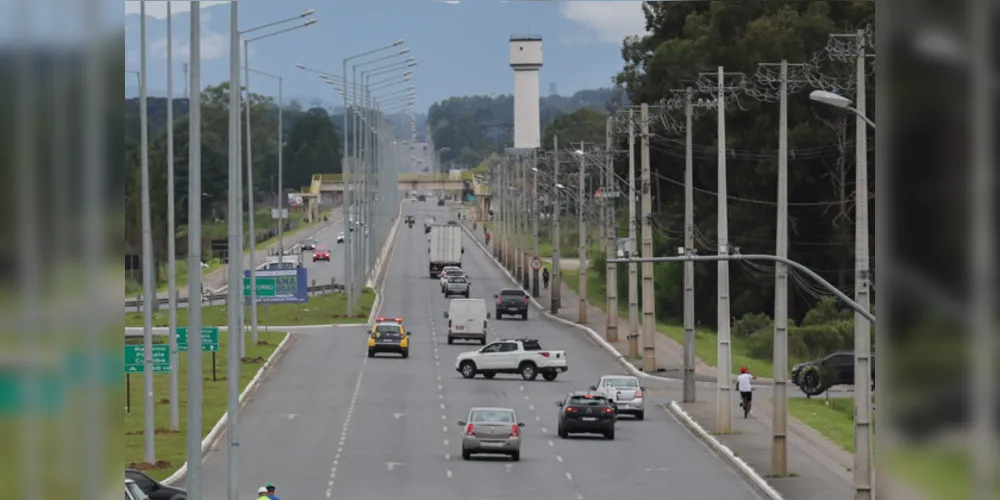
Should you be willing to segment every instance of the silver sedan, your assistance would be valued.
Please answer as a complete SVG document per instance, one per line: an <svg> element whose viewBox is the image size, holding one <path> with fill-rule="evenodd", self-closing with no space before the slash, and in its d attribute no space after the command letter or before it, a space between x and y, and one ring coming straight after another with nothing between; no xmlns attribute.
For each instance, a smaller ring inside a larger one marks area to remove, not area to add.
<svg viewBox="0 0 1000 500"><path fill-rule="evenodd" d="M513 461L519 461L520 456L521 434L520 430L525 424L517 420L514 409L504 408L478 407L470 409L467 419L457 423L463 428L462 447L462 456L464 460L469 460L473 454L502 454L509 455Z"/></svg>

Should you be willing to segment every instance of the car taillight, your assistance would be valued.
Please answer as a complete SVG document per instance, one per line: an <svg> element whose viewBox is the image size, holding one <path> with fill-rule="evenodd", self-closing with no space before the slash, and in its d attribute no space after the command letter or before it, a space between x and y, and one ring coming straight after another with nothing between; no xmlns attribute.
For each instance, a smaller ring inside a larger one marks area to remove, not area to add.
<svg viewBox="0 0 1000 500"><path fill-rule="evenodd" d="M511 437L518 437L519 435L519 429L517 424L513 424L512 426L511 433Z"/></svg>
<svg viewBox="0 0 1000 500"><path fill-rule="evenodd" d="M566 410L568 412L573 412L577 411L575 409L571 407L567 407Z"/></svg>
<svg viewBox="0 0 1000 500"><path fill-rule="evenodd" d="M469 423L466 428L466 434L471 436L472 435L474 434L474 425L470 423Z"/></svg>
<svg viewBox="0 0 1000 500"><path fill-rule="evenodd" d="M524 297L525 303L526 304L530 303L529 302L529 297L527 296Z"/></svg>
<svg viewBox="0 0 1000 500"><path fill-rule="evenodd" d="M539 354L543 357L548 358L550 355L550 353L548 352L540 352Z"/></svg>
<svg viewBox="0 0 1000 500"><path fill-rule="evenodd" d="M641 398L643 395L642 391L640 390L636 390L634 396L636 398Z"/></svg>
<svg viewBox="0 0 1000 500"><path fill-rule="evenodd" d="M613 413L614 411L614 409L609 407L608 408L604 408L602 409L602 413Z"/></svg>
<svg viewBox="0 0 1000 500"><path fill-rule="evenodd" d="M502 300L499 296L498 298L498 302L496 303L501 304L502 304Z"/></svg>

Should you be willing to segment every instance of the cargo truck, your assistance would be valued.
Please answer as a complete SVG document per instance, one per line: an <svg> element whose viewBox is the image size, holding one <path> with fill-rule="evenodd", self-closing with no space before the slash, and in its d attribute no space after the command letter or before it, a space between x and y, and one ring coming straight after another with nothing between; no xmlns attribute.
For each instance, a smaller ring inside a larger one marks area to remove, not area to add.
<svg viewBox="0 0 1000 500"><path fill-rule="evenodd" d="M457 225L435 224L429 226L429 274L432 279L438 278L441 270L449 266L461 267L462 255L464 251L462 244L462 229Z"/></svg>

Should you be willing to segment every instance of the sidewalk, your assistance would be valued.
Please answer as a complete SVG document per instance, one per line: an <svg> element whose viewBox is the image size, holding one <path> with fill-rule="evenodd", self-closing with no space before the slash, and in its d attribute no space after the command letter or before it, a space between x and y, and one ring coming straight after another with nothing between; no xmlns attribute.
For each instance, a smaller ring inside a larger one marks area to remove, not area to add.
<svg viewBox="0 0 1000 500"><path fill-rule="evenodd" d="M751 418L743 419L737 403L733 401L733 434L716 435L716 369L696 359L697 402L680 404L684 411L703 428L766 479L771 486L788 499L829 500L840 500L853 497L852 455L793 417L788 416L787 450L788 476L780 478L771 477L771 446L772 440L770 387L761 387ZM683 375L683 347L665 334L658 333L655 340L657 375L680 379ZM580 300L578 294L562 283L559 317L577 323L579 319ZM618 324L618 341L611 343L619 352L636 366L641 369L641 359L628 358L628 314L620 314ZM595 306L588 304L586 325L604 337L608 315ZM893 482L894 497L918 500L922 497L905 486ZM682 389L679 384L672 384L666 391L668 397L678 402L682 400ZM551 290L541 289L536 300L547 307L551 302ZM482 242L482 231L477 231L476 238ZM761 381L761 386L768 386L770 381ZM562 269L564 274L577 270ZM641 342L638 351L641 357Z"/></svg>

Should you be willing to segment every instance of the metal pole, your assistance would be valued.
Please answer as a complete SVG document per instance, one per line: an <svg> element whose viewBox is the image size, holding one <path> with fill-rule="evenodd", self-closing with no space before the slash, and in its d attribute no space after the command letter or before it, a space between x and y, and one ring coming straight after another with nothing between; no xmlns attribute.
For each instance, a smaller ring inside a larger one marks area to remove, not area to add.
<svg viewBox="0 0 1000 500"><path fill-rule="evenodd" d="M642 196L641 207L642 226L641 231L643 257L651 257L653 253L653 238L651 222L652 218L650 157L649 156L649 141L650 143L648 104L642 103L640 112L641 132L641 192ZM645 262L642 265L642 357L643 371L647 373L654 373L656 369L655 332L655 309L653 264Z"/></svg>
<svg viewBox="0 0 1000 500"><path fill-rule="evenodd" d="M255 221L255 212L253 190L252 132L251 121L251 114L252 100L249 85L250 70L249 65L249 54L248 47L249 41L244 41L244 59L246 100L245 105L246 127L246 154L247 164L246 168L247 182L247 205L249 229L248 234L249 256L250 287L251 335L253 346L258 343L258 314L257 303L255 254L256 244Z"/></svg>
<svg viewBox="0 0 1000 500"><path fill-rule="evenodd" d="M773 368L774 390L772 398L772 431L773 437L771 458L772 476L784 477L788 475L786 435L787 431L788 315L788 267L780 263L775 266L775 293L773 359ZM788 95L788 63L785 59L781 63L778 172L776 256L787 258L789 242L788 227Z"/></svg>
<svg viewBox="0 0 1000 500"><path fill-rule="evenodd" d="M729 266L727 261L720 261L718 265L717 304L717 322L718 334L717 357L717 433L730 433L732 428L731 395L730 381L731 375L729 280ZM718 180L718 214L717 218L718 246L718 255L729 255L728 240L728 220L726 170L724 83L724 69L720 66L718 70L718 101L717 105L718 115L717 125L718 129L718 153L717 158Z"/></svg>
<svg viewBox="0 0 1000 500"><path fill-rule="evenodd" d="M200 12L200 2L194 1L191 5L190 24L190 88L194 90L189 95L189 111L188 240L188 332L201 332L201 290L202 284L201 265L201 216L202 212L201 157ZM187 498L191 500L202 500L202 405L203 376L202 353L201 349L189 349L187 356L187 388L188 396L186 425L187 429Z"/></svg>
<svg viewBox="0 0 1000 500"><path fill-rule="evenodd" d="M230 12L230 51L229 140L229 174L228 233L230 253L229 264L228 331L227 392L227 500L239 500L238 476L239 466L239 402L242 328L242 259L240 222L242 218L239 196L241 186L239 177L241 148L239 143L240 127L239 104L240 100L239 71L239 58L240 52L238 22L238 2L232 2ZM189 334L200 335L200 331Z"/></svg>
<svg viewBox="0 0 1000 500"><path fill-rule="evenodd" d="M578 230L579 266L579 279L578 292L579 296L578 311L578 323L582 324L586 324L587 320L587 276L586 245L587 241L586 234L586 225L584 215L585 183L585 160L586 154L584 150L585 144L581 142L581 150L579 167L578 192L578 212L579 226Z"/></svg>
<svg viewBox="0 0 1000 500"><path fill-rule="evenodd" d="M629 168L628 235L629 241L628 256L633 257L636 253L636 239L637 219L636 215L635 142L635 129L634 110L630 107L628 116L629 130ZM628 336L629 342L629 356L633 358L638 357L639 319L638 280L638 273L637 264L633 262L628 264L628 284L629 290L628 300L629 332Z"/></svg>
<svg viewBox="0 0 1000 500"><path fill-rule="evenodd" d="M552 254L551 301L550 305L552 314L557 314L561 304L561 277L560 254L560 217L563 203L561 189L558 187L560 159L560 155L557 136L553 136L553 142L554 160L553 191L555 195L554 205L552 219L553 223L552 232Z"/></svg>
<svg viewBox="0 0 1000 500"><path fill-rule="evenodd" d="M520 189L521 193L520 206L521 210L519 210L521 251L519 255L520 259L520 273L519 277L526 292L530 289L530 283L528 270L530 258L528 253L529 237L529 231L528 220L531 203L529 198L530 194L528 188L528 164L526 156L522 155L519 164Z"/></svg>
<svg viewBox="0 0 1000 500"><path fill-rule="evenodd" d="M170 363L169 383L170 429L174 431L179 430L178 361L178 350L176 337L177 319L176 256L175 195L174 158L173 84L172 61L172 19L170 2L166 2L167 12L167 106L167 200L168 250L168 335Z"/></svg>
<svg viewBox="0 0 1000 500"><path fill-rule="evenodd" d="M683 363L684 367L683 402L696 402L695 357L695 293L694 262L685 262L684 267L684 294L683 317L684 334ZM686 118L686 148L685 171L685 250L690 253L694 253L693 174L693 94L690 88L686 92L685 114Z"/></svg>
<svg viewBox="0 0 1000 500"><path fill-rule="evenodd" d="M605 261L612 255L616 255L617 247L617 237L614 227L614 218L612 212L613 203L617 198L607 198L617 192L611 187L617 185L613 180L613 160L611 152L612 144L612 136L613 118L609 116L606 120L606 137L604 185L602 189L604 208L606 238L605 251ZM606 337L609 342L618 342L618 316L619 312L617 266L606 261L606 282L607 312Z"/></svg>
<svg viewBox="0 0 1000 500"><path fill-rule="evenodd" d="M350 229L351 203L352 203L350 190L351 178L350 158L348 154L349 137L348 132L348 115L354 112L348 104L347 84L346 80L347 72L347 59L343 59L343 75L345 79L345 84L343 89L344 103L343 134L342 170L343 184L342 218L345 222L345 253L344 268L345 290L347 294L347 316L352 318L354 310L354 297L352 277L352 256L351 247L353 239Z"/></svg>
<svg viewBox="0 0 1000 500"><path fill-rule="evenodd" d="M140 5L141 56L140 81L141 184L141 202L143 262L143 297L144 359L144 431L145 459L147 463L155 464L155 444L153 368L153 353L152 318L153 306L156 302L156 293L154 283L154 260L152 242L151 220L149 192L150 187L149 170L148 143L147 67L146 42L146 25L145 2Z"/></svg>
<svg viewBox="0 0 1000 500"><path fill-rule="evenodd" d="M532 221L533 243L533 258L540 259L539 244L539 213L541 205L538 188L538 173L537 152L532 152L532 213L533 217ZM539 285L539 270L533 268L532 273L532 296L538 297L540 292Z"/></svg>
<svg viewBox="0 0 1000 500"><path fill-rule="evenodd" d="M856 39L857 45L856 75L857 87L856 104L857 112L856 127L855 262L855 301L866 310L870 309L869 286L869 230L867 148L867 126L864 118L866 107L865 35L864 30L858 30ZM871 395L870 388L871 366L871 325L862 315L855 314L855 405L855 446L854 479L856 500L870 500L873 496L871 425Z"/></svg>
<svg viewBox="0 0 1000 500"><path fill-rule="evenodd" d="M352 93L355 106L354 120L355 124L353 138L355 157L351 169L352 176L351 181L352 196L351 219L355 228L355 236L351 242L352 267L350 285L356 298L359 291L358 286L362 258L359 251L360 233L361 228L358 223L360 219L360 211L357 206L361 198L357 190L363 166L362 161L367 152L363 149L362 140L363 136L362 123L365 102L364 89L359 93L357 78L357 67L352 65Z"/></svg>
<svg viewBox="0 0 1000 500"><path fill-rule="evenodd" d="M284 147L283 140L283 77L278 76L279 91L278 122L278 149L277 158L278 165L277 194L278 222L279 258L284 255L283 238L283 231L285 223L283 215L283 151Z"/></svg>

